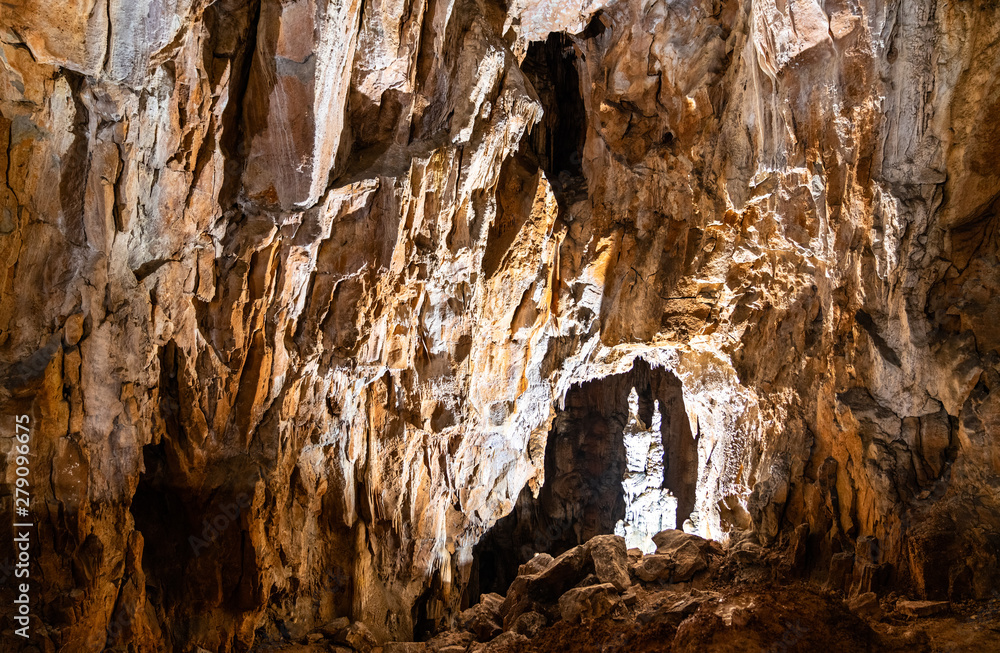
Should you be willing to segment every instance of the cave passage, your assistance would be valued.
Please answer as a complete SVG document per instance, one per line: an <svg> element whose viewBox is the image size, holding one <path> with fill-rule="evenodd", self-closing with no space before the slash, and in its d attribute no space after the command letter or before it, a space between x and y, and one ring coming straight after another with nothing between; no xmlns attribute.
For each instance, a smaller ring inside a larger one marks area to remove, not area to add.
<svg viewBox="0 0 1000 653"><path fill-rule="evenodd" d="M664 529L680 527L694 510L697 473L697 449L684 406L681 383L672 373L637 359L630 371L573 386L567 393L564 408L558 412L546 443L544 483L536 499L528 487L522 491L511 514L500 520L475 547L466 601L473 605L486 592L505 593L521 565L537 553L557 555L600 534L616 533L625 537L627 546L652 551L650 536Z"/></svg>

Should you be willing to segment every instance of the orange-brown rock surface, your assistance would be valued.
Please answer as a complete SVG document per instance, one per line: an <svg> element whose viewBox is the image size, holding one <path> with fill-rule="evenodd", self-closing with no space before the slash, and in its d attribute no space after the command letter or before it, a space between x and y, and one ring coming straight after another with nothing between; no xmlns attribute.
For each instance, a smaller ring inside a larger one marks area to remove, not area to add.
<svg viewBox="0 0 1000 653"><path fill-rule="evenodd" d="M663 486L678 499L677 525L717 540L787 548L812 579L853 595L899 589L915 600L984 599L1000 584L1000 11L996 1L700 0L147 0L95 2L20 0L0 5L0 397L4 520L13 516L14 415L29 414L32 426L32 644L42 651L244 651L267 640L298 639L347 617L354 648L433 632L452 623L483 583L475 548L500 519L567 526L544 536L570 547L626 517L622 503L600 494L629 468L621 431L649 433L658 414L662 456ZM9 606L14 580L6 573L2 599ZM15 553L5 539L0 564Z"/></svg>

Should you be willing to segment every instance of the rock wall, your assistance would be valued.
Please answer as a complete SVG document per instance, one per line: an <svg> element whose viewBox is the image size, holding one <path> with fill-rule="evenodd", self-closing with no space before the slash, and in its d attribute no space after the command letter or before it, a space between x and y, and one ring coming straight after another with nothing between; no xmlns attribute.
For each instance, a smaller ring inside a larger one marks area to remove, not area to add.
<svg viewBox="0 0 1000 653"><path fill-rule="evenodd" d="M1000 582L1000 356L1000 246L1000 6L996 2L605 0L582 3L515 0L143 0L101 3L29 0L0 8L0 271L0 402L4 515L12 511L13 415L32 416L37 639L43 650L243 650L267 638L296 637L341 615L364 621L377 637L410 637L416 625L446 623L460 606L476 544L522 493L543 488L549 429L575 387L646 365L677 378L697 454L692 521L703 536L751 529L762 544L782 544L794 532L816 577L859 590L883 583L933 597L985 596Z"/></svg>

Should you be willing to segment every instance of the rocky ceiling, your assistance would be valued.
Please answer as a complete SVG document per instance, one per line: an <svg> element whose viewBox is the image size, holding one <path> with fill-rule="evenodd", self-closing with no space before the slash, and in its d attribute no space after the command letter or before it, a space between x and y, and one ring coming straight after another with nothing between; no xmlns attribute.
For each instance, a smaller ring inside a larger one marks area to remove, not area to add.
<svg viewBox="0 0 1000 653"><path fill-rule="evenodd" d="M377 639L411 638L417 629L451 620L477 571L473 549L518 503L545 500L560 445L600 474L625 472L621 439L630 389L660 378L679 434L673 472L694 531L720 541L749 530L765 546L805 532L810 572L823 579L833 567L926 597L983 598L1000 583L1000 154L1000 6L995 1L877 0L271 0L25 0L0 6L0 436L4 515L13 515L14 415L31 416L35 641L40 650L241 651L269 638L298 637L341 616L364 622ZM614 454L598 461L563 435L575 412L595 416Z"/></svg>

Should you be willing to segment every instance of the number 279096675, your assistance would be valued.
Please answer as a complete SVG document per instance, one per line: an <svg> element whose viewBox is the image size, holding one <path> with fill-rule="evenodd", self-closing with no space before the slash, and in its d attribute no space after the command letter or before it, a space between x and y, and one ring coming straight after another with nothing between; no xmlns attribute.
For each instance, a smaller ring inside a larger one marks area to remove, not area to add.
<svg viewBox="0 0 1000 653"><path fill-rule="evenodd" d="M15 472L17 477L15 483L15 506L22 506L28 509L30 502L30 495L26 488L29 486L29 459L30 447L29 443L30 433L29 425L30 419L28 415L23 414L16 417L16 428L15 433L18 444L14 447L17 454L15 462L17 466Z"/></svg>

